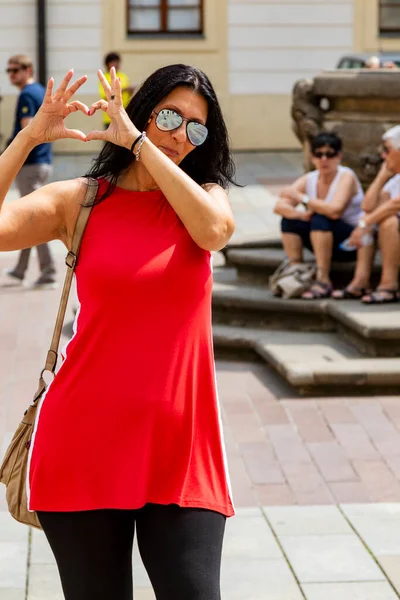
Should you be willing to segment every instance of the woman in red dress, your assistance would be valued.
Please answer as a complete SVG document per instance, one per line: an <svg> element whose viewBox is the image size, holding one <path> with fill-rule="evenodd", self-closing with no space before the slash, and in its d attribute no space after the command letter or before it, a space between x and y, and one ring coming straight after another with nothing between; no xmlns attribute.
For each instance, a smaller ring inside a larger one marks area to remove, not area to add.
<svg viewBox="0 0 400 600"><path fill-rule="evenodd" d="M55 93L50 79L44 103L35 117L0 157L0 199L4 197L30 150L39 143L70 137L84 141L105 140L105 145L88 176L98 179L99 191L83 239L76 274L79 304L72 338L63 351L63 364L41 400L30 451L27 486L29 509L36 511L57 561L66 600L132 600L132 547L135 528L140 552L158 600L218 600L220 562L225 519L233 513L215 381L211 323L212 251L226 246L235 225L225 189L232 180L234 171L224 120L212 85L202 71L184 64L161 68L145 81L124 111L120 83L112 69L110 86L100 71L99 77L107 97L89 107L71 98L87 77L70 84L74 72L69 72ZM0 209L0 251L14 250L61 238L69 250L77 217L85 195L87 178L53 183ZM109 129L86 134L64 127L64 117L78 109L90 117L98 110L106 111L112 121Z"/></svg>

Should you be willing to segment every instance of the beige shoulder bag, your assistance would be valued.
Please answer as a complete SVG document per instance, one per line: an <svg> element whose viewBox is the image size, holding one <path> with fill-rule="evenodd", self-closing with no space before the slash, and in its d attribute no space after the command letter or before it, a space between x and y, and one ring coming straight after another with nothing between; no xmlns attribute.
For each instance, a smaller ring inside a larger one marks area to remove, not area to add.
<svg viewBox="0 0 400 600"><path fill-rule="evenodd" d="M31 404L25 412L8 448L0 468L0 481L6 485L6 496L9 512L16 520L26 525L41 528L36 512L29 512L27 504L26 482L28 466L28 455L36 417L38 402L48 387L43 377L46 370L54 376L58 357L58 348L72 281L81 242L90 214L93 202L96 197L98 186L97 180L89 179L84 203L81 208L76 225L71 248L66 257L67 270L66 275L50 349L47 355L46 362L39 379L39 386Z"/></svg>

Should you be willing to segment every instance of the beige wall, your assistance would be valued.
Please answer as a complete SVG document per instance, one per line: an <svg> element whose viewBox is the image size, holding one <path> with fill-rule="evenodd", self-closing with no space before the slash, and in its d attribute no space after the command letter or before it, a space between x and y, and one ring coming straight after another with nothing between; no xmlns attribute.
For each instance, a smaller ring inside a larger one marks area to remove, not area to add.
<svg viewBox="0 0 400 600"><path fill-rule="evenodd" d="M341 55L350 51L400 50L400 39L378 39L378 0L253 0L205 0L205 38L171 39L141 39L126 36L125 0L48 0L49 32L49 73L59 79L68 68L75 67L77 76L87 72L90 78L78 98L90 105L97 97L96 70L101 67L104 54L111 50L120 51L123 57L123 70L129 74L133 82L140 82L158 67L175 62L185 62L200 67L209 75L220 99L235 149L281 149L298 147L298 143L291 130L290 108L292 86L299 78L312 77L322 69L333 68ZM2 97L0 130L7 138L11 131L17 91L9 86L4 70L8 56L16 52L35 53L35 0L0 0L0 92ZM85 145L67 140L55 144L55 152L94 151L101 146L92 143ZM71 116L70 125L86 131L94 127L101 127L101 115L96 115L88 121L83 115Z"/></svg>

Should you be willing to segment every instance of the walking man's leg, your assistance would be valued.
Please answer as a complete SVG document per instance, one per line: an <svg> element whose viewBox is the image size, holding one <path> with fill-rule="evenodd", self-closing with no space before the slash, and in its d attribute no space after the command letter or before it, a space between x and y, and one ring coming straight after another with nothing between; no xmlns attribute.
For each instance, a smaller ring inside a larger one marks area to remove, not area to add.
<svg viewBox="0 0 400 600"><path fill-rule="evenodd" d="M40 188L47 184L52 170L51 165L44 163L42 164L34 164L24 165L21 169L16 178L16 184L22 197ZM41 274L34 284L35 287L54 287L55 283L55 275L56 271L54 262L48 243L37 246L37 250L40 269ZM8 271L8 275L17 279L23 280L29 263L30 252L30 248L21 251L16 267L10 271Z"/></svg>

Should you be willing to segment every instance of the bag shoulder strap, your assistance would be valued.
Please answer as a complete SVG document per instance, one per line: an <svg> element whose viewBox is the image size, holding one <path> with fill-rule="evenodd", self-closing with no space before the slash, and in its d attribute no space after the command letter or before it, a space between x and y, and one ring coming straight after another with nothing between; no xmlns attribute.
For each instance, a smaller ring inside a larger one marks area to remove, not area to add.
<svg viewBox="0 0 400 600"><path fill-rule="evenodd" d="M98 181L91 178L87 180L87 188L84 202L82 206L76 223L71 248L67 255L65 260L67 268L59 307L53 334L42 375L45 370L55 373L58 356L58 350L60 338L70 292L74 272L79 253L81 243L83 236L92 208L93 203L96 198L98 187Z"/></svg>

